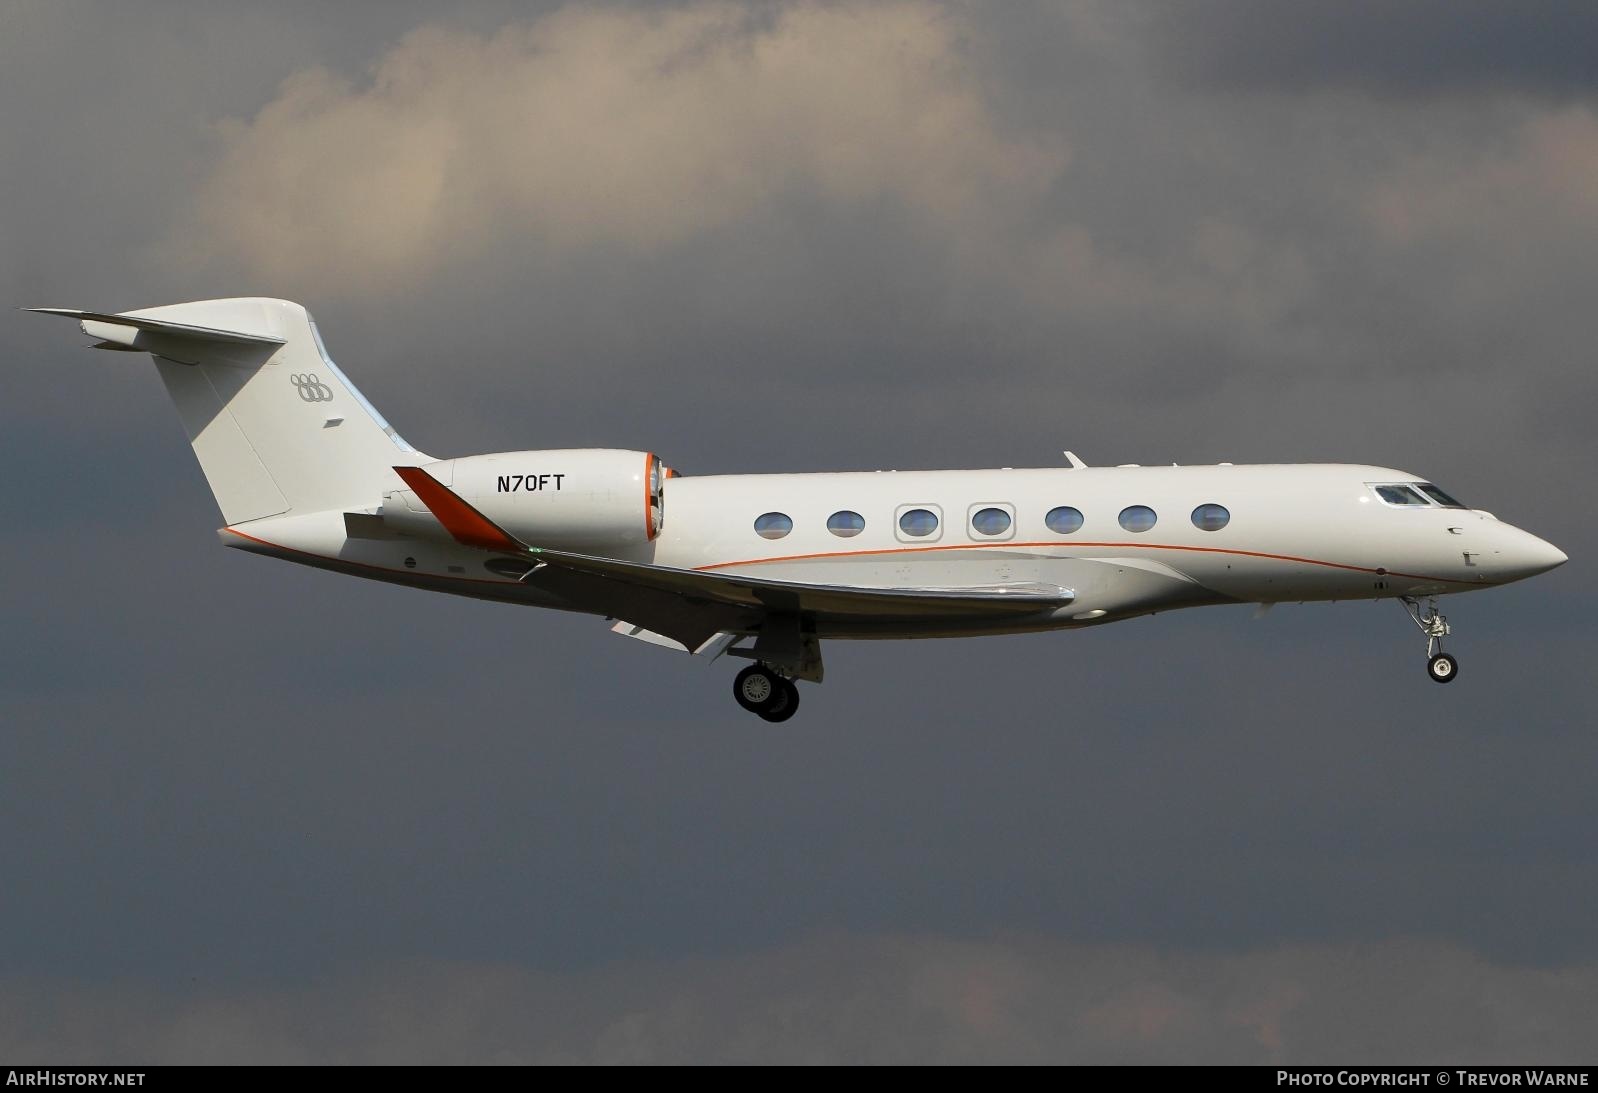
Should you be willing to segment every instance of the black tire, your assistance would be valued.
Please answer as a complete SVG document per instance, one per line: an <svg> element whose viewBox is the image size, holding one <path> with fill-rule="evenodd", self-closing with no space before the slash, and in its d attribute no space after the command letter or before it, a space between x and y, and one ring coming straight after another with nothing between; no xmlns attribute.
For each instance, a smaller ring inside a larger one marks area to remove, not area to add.
<svg viewBox="0 0 1598 1093"><path fill-rule="evenodd" d="M1458 670L1458 664L1455 658L1448 654L1440 653L1428 659L1428 673L1431 679L1439 683L1450 683L1456 678Z"/></svg>
<svg viewBox="0 0 1598 1093"><path fill-rule="evenodd" d="M796 685L788 679L778 679L781 686L780 693L766 709L758 712L760 716L769 722L783 722L793 717L797 711L800 699Z"/></svg>
<svg viewBox="0 0 1598 1093"><path fill-rule="evenodd" d="M750 712L765 716L767 710L784 695L783 680L762 665L750 665L739 672L734 680L733 689L735 699L741 707Z"/></svg>

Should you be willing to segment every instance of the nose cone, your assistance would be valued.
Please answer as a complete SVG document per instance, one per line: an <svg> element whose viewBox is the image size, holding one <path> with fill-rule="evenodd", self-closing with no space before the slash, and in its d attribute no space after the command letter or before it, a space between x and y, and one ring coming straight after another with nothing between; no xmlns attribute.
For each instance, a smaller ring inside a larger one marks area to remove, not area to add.
<svg viewBox="0 0 1598 1093"><path fill-rule="evenodd" d="M1568 558L1566 554L1550 543L1536 536L1514 528L1514 534L1500 547L1499 564L1504 580L1511 581L1523 579L1549 571L1566 562Z"/></svg>

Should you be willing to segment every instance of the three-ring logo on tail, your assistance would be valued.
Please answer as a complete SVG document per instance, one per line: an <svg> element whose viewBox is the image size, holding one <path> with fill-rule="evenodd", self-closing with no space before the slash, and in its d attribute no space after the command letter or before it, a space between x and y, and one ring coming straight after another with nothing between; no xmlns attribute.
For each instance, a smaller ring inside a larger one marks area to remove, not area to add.
<svg viewBox="0 0 1598 1093"><path fill-rule="evenodd" d="M308 402L324 402L331 401L334 397L334 393L331 387L319 380L316 373L308 374L294 374L290 376L291 382L296 388L301 399Z"/></svg>

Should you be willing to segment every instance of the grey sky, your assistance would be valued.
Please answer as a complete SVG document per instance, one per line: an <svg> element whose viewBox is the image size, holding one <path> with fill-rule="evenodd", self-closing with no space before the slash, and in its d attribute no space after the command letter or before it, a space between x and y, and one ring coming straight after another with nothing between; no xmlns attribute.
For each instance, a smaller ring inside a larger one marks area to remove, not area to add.
<svg viewBox="0 0 1598 1093"><path fill-rule="evenodd" d="M425 6L9 5L0 6L0 289L13 306L137 307L219 295L278 294L310 306L339 364L408 439L434 455L583 444L651 448L684 472L1051 464L1067 446L1094 462L1353 460L1407 467L1551 540L1573 561L1539 580L1450 602L1463 678L1447 689L1424 680L1417 634L1392 604L1177 613L1086 633L956 642L835 644L796 722L757 730L726 695L729 671L612 637L600 622L430 596L223 552L214 507L152 368L84 349L70 325L13 312L0 323L7 560L0 661L0 1055L110 1059L1438 1059L1592 1060L1597 959L1589 551L1598 223L1598 133L1585 6L1370 5L1263 18L1257 5L853 5L461 5L442 21Z"/></svg>

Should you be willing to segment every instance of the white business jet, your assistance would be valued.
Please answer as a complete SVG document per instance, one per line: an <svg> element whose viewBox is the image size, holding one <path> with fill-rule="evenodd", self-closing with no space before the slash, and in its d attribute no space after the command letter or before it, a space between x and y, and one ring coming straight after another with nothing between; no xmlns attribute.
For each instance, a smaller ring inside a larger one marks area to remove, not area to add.
<svg viewBox="0 0 1598 1093"><path fill-rule="evenodd" d="M1404 471L1355 464L1089 468L1069 452L1062 468L680 477L647 452L601 449L517 451L437 460L407 445L329 358L310 313L294 302L251 298L204 301L114 314L37 308L79 320L97 348L150 353L176 407L226 523L218 533L228 546L320 568L437 591L606 616L618 633L688 652L747 658L733 685L738 704L771 722L787 720L799 706L795 680L822 681L821 639L953 637L1094 626L1175 608L1222 604L1393 598L1402 602L1426 638L1430 678L1452 682L1459 665L1441 646L1450 630L1435 597L1521 580L1565 563L1562 551Z"/></svg>

